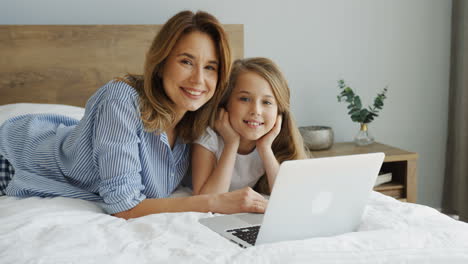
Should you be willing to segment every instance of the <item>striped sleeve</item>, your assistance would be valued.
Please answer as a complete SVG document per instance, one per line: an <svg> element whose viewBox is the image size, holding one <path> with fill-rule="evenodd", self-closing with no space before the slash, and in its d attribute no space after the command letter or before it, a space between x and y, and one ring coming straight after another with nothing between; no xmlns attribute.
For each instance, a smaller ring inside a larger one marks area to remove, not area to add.
<svg viewBox="0 0 468 264"><path fill-rule="evenodd" d="M99 170L100 178L99 192L104 202L103 208L110 214L124 211L134 207L147 197L141 193L144 188L140 174L141 170L141 166L139 154L139 147L140 141L138 125L139 117L138 107L133 100L123 100L111 99L102 102L96 116L93 137L93 158Z"/></svg>

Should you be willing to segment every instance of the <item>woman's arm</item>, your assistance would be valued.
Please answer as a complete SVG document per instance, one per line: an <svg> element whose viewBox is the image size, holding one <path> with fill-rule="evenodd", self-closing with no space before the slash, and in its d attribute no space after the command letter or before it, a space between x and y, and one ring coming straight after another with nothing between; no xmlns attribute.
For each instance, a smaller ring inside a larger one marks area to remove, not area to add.
<svg viewBox="0 0 468 264"><path fill-rule="evenodd" d="M135 218L151 214L171 212L186 212L190 211L201 212L210 212L228 214L247 212L260 213L264 213L267 205L267 200L261 195L254 191L249 187L245 187L245 188L230 192L219 194L200 195L188 197L167 198L153 199L146 199L132 209L122 212L114 214L114 216L126 219Z"/></svg>
<svg viewBox="0 0 468 264"><path fill-rule="evenodd" d="M229 144L225 146L218 162L216 160L215 154L198 144L193 144L192 161L192 171L193 193L194 195L203 194L211 194L228 192L234 167L238 145L233 144Z"/></svg>

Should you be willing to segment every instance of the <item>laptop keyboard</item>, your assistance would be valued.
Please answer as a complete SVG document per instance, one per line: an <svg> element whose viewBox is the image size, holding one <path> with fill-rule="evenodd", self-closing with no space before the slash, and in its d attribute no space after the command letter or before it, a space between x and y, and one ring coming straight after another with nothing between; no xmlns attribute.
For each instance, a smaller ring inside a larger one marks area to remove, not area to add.
<svg viewBox="0 0 468 264"><path fill-rule="evenodd" d="M255 226L240 228L229 230L226 231L229 232L233 235L246 242L252 245L255 245L255 242L257 238L260 227L260 225L256 226Z"/></svg>

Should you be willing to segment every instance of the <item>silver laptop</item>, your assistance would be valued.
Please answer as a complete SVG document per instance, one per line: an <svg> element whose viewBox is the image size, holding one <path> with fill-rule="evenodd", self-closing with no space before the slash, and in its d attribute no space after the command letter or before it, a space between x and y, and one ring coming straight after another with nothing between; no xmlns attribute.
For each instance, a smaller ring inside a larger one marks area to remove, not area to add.
<svg viewBox="0 0 468 264"><path fill-rule="evenodd" d="M358 228L366 204L385 156L384 153L364 154L290 161L283 162L280 167L274 187L271 194L265 214L238 214L218 216L200 219L199 222L228 239L242 247L246 247L288 240L297 240L316 237L332 236L354 231Z"/></svg>

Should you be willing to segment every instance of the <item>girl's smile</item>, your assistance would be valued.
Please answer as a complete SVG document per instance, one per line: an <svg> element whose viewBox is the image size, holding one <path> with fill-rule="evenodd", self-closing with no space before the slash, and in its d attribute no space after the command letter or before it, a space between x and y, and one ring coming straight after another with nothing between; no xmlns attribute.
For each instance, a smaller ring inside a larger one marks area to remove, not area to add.
<svg viewBox="0 0 468 264"><path fill-rule="evenodd" d="M238 76L236 84L229 99L227 106L227 110L229 114L231 126L241 137L241 141L254 141L259 139L271 130L275 124L278 113L278 107L270 85L263 77L256 73L252 72L243 72Z"/></svg>
<svg viewBox="0 0 468 264"><path fill-rule="evenodd" d="M260 126L264 125L264 122L260 122L253 120L243 120L243 122L247 124L248 127L253 128L258 128Z"/></svg>

